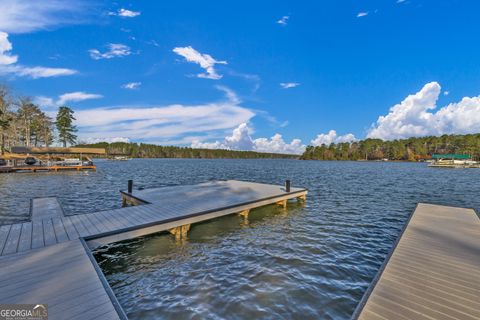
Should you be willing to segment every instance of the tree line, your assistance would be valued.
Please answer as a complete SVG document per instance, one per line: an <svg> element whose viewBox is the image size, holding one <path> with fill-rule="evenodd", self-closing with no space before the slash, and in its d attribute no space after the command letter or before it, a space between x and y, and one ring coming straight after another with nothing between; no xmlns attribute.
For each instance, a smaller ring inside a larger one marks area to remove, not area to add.
<svg viewBox="0 0 480 320"><path fill-rule="evenodd" d="M14 96L6 86L0 86L0 150L1 154L8 150L13 146L49 146L56 140L65 147L69 144L75 144L77 136L75 134L77 128L73 125L74 117L74 111L66 106L59 107L55 120L42 111L38 105L34 103L30 97Z"/></svg>
<svg viewBox="0 0 480 320"><path fill-rule="evenodd" d="M431 158L431 154L444 154L448 153L467 154L476 159L480 159L480 134L467 134L465 135L450 135L418 137L388 141L377 139L367 139L350 143L333 143L329 145L313 146L308 146L300 158L303 160L377 160L386 159L393 160L416 161Z"/></svg>
<svg viewBox="0 0 480 320"><path fill-rule="evenodd" d="M141 143L135 143L117 142L113 143L101 142L100 143L90 144L81 144L76 147L102 148L106 149L108 155L113 156L118 155L127 156L135 158L195 158L210 159L219 158L242 159L252 158L255 159L269 159L282 158L297 159L298 155L272 153L263 153L251 151L244 151L220 149L199 149L187 147L165 146Z"/></svg>

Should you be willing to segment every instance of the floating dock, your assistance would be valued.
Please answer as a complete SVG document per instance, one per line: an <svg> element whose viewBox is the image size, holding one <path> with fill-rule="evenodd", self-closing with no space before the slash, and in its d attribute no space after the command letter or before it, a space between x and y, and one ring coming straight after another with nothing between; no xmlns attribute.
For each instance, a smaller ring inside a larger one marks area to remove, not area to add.
<svg viewBox="0 0 480 320"><path fill-rule="evenodd" d="M56 198L41 198L32 200L32 219L28 222L0 226L0 303L17 303L48 304L49 319L126 319L126 316L91 253L91 249L109 243L136 237L161 231L168 231L179 239L186 237L191 224L230 214L239 214L246 219L251 209L270 204L279 205L286 208L288 199L306 200L307 189L229 180L231 181L215 181L189 186L178 186L144 190L132 193L121 192L125 204L138 204L124 208L74 216L64 216Z"/></svg>
<svg viewBox="0 0 480 320"><path fill-rule="evenodd" d="M0 173L24 172L48 172L55 171L53 172L64 171L78 171L89 170L96 171L96 165L76 165L62 166L58 165L50 166L40 166L34 165L28 166L24 166L10 167L0 167Z"/></svg>
<svg viewBox="0 0 480 320"><path fill-rule="evenodd" d="M391 252L358 306L351 319L396 319L480 319L480 218L473 209L460 208L425 204L419 204Z"/></svg>

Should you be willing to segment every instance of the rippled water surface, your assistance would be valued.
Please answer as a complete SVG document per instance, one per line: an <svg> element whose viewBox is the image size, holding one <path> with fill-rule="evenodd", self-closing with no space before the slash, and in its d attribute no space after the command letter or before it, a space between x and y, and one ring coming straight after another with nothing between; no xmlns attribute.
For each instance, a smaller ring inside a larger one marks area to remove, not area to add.
<svg viewBox="0 0 480 320"><path fill-rule="evenodd" d="M97 251L96 257L123 308L131 319L335 319L348 319L385 257L417 202L426 202L480 208L480 169L434 169L415 163L331 162L283 160L231 160L145 159L126 162L97 161L98 172L83 173L9 174L0 175L0 218L4 224L28 218L29 198L41 196L58 196L67 214L79 214L121 206L117 190L125 188L127 179L134 179L136 187L157 187L169 185L191 184L216 179L235 179L280 184L287 178L296 186L309 187L309 195L305 206L292 202L286 211L274 205L253 210L247 223L236 214L193 226L187 241L179 242L169 235L162 233L110 245Z"/></svg>

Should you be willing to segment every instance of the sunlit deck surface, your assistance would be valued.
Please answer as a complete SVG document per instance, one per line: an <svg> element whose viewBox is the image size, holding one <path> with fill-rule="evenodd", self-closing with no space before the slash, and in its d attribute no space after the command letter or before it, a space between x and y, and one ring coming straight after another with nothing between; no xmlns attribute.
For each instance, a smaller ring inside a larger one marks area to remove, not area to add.
<svg viewBox="0 0 480 320"><path fill-rule="evenodd" d="M354 313L353 319L466 319L480 319L480 220L473 209L460 208L426 204L419 204L390 255Z"/></svg>
<svg viewBox="0 0 480 320"><path fill-rule="evenodd" d="M48 319L120 319L125 317L102 273L97 269L97 265L91 261L92 257L87 247L83 245L80 239L76 239L47 247L7 256L0 257L0 303L5 304L48 304Z"/></svg>
<svg viewBox="0 0 480 320"><path fill-rule="evenodd" d="M287 192L285 187L255 183L229 180L231 181L214 181L196 185L169 187L122 193L125 202L138 205L118 209L73 216L64 216L56 198L32 199L32 220L27 222L0 226L0 303L17 303L48 304L49 312L49 319L117 319L126 317L94 259L91 254L90 249L109 243L161 231L168 230L176 236L184 237L190 228L190 224L234 213L240 213L246 218L250 209L270 204L279 204L286 207L288 199L297 198L304 201L307 193L307 189L293 188Z"/></svg>

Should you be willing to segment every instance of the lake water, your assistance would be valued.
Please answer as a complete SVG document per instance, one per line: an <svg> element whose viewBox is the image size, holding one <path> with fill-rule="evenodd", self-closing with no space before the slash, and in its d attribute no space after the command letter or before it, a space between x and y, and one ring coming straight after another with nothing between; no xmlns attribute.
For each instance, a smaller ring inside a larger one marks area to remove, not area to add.
<svg viewBox="0 0 480 320"><path fill-rule="evenodd" d="M234 179L279 184L289 178L294 186L308 187L309 193L305 207L293 202L285 212L278 205L252 210L248 223L234 215L193 226L187 241L179 242L169 235L162 233L110 245L97 251L96 257L117 297L130 319L348 319L380 266L417 202L426 202L458 206L480 208L480 169L434 169L420 163L333 162L283 160L205 160L183 159L135 159L127 162L97 161L98 172L72 173L0 174L0 221L5 224L28 219L29 199L33 197L58 196L67 214L78 214L120 207L119 189L125 189L127 180L133 178L136 187L156 187L197 183L209 180Z"/></svg>

